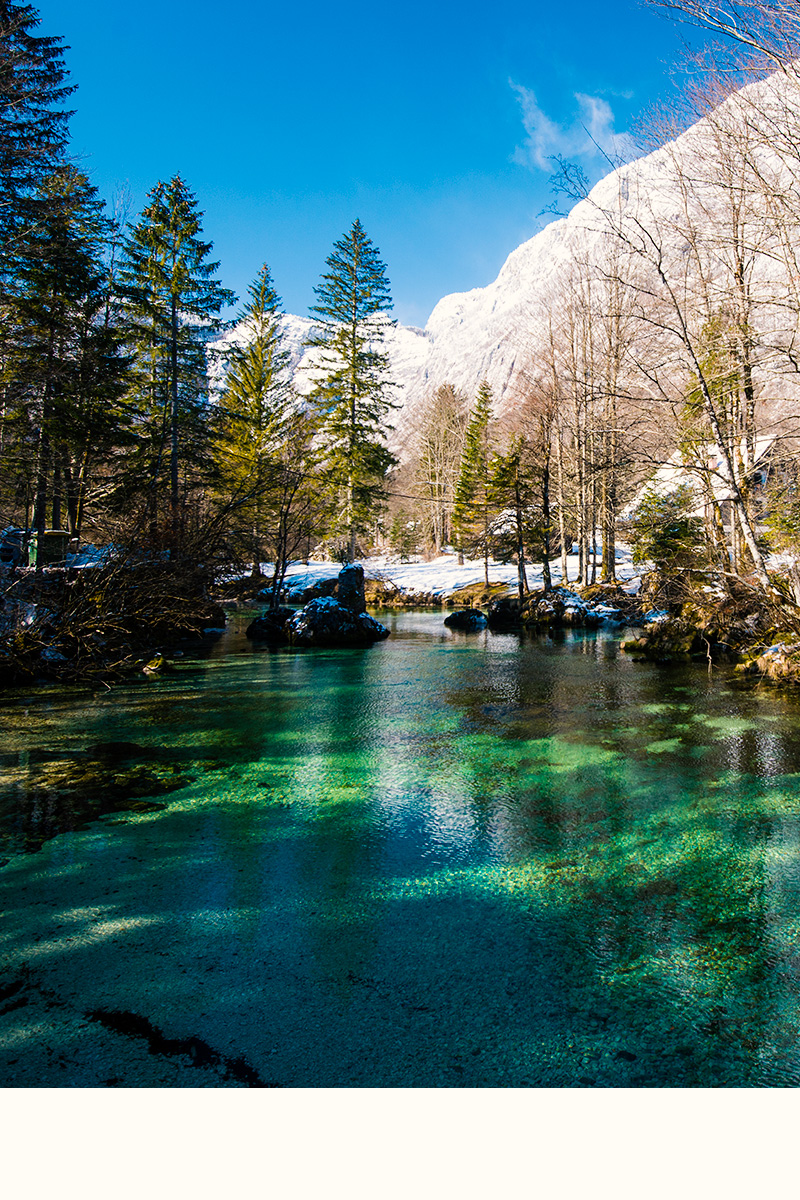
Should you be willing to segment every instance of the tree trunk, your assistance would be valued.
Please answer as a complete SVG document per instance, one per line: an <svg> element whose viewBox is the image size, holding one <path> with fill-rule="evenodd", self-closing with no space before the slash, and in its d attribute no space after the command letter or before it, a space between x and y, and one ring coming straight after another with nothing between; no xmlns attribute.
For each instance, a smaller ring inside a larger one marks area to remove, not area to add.
<svg viewBox="0 0 800 1200"><path fill-rule="evenodd" d="M565 519L565 502L563 478L563 457L560 430L556 430L556 439L557 483L557 499L559 514L559 526L561 569L561 584L565 586L569 583L568 571Z"/></svg>
<svg viewBox="0 0 800 1200"><path fill-rule="evenodd" d="M37 554L36 571L39 575L42 569L41 554L46 526L47 489L49 458L49 438L43 419L39 434L36 476L36 485L33 522L37 541Z"/></svg>
<svg viewBox="0 0 800 1200"><path fill-rule="evenodd" d="M732 496L732 504L746 545L754 566L755 573L761 584L767 591L771 587L763 557L756 540L739 487L736 481L728 450L724 443L720 426L707 385L701 376L701 384L707 417L711 426L712 434L718 447L723 476L729 485Z"/></svg>
<svg viewBox="0 0 800 1200"><path fill-rule="evenodd" d="M484 506L484 569L485 585L488 590L489 583L489 573L488 569L489 553L488 522L488 510Z"/></svg>
<svg viewBox="0 0 800 1200"><path fill-rule="evenodd" d="M178 419L179 406L178 391L178 329L177 298L174 293L171 298L170 357L171 378L170 383L171 392L170 419L170 503L173 546L177 541L179 530L179 452Z"/></svg>
<svg viewBox="0 0 800 1200"><path fill-rule="evenodd" d="M52 518L52 529L61 529L62 516L61 512L62 508L62 479L61 466L56 454L53 467Z"/></svg>
<svg viewBox="0 0 800 1200"><path fill-rule="evenodd" d="M543 589L545 594L551 590L552 586L550 567L550 498L549 494L550 488L550 449L549 441L546 446L544 467L542 481L543 539L543 551L542 571Z"/></svg>
<svg viewBox="0 0 800 1200"><path fill-rule="evenodd" d="M523 514L519 484L518 480L515 486L515 501L518 567L518 591L521 604L528 590L528 586L525 567L524 541L523 534Z"/></svg>
<svg viewBox="0 0 800 1200"><path fill-rule="evenodd" d="M606 434L605 461L603 467L601 505L602 545L602 570L601 579L605 584L616 581L615 553L616 549L615 515L616 511L616 466L617 444L615 431L611 430ZM612 419L616 419L615 411Z"/></svg>

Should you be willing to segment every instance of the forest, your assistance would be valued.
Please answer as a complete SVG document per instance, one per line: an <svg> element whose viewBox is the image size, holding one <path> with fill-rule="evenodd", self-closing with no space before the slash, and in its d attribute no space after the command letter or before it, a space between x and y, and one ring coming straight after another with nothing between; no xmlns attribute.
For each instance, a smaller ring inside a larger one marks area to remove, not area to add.
<svg viewBox="0 0 800 1200"><path fill-rule="evenodd" d="M138 216L121 199L107 204L70 154L69 121L73 93L59 37L40 35L37 11L28 4L0 3L0 305L0 514L3 585L2 662L8 678L35 678L46 661L77 676L120 669L140 645L212 624L223 579L278 608L287 564L313 555L344 564L377 552L432 558L446 550L483 561L487 588L491 561L516 562L521 605L530 591L526 567L540 563L542 584L614 588L616 544L631 544L636 561L657 571L650 598L681 616L680 605L703 589L724 601L759 598L758 638L800 630L798 390L800 313L800 73L797 66L798 13L787 0L720 7L683 0L655 5L715 37L670 110L648 115L640 143L652 167L617 169L592 192L576 164L554 162L553 190L583 213L544 295L538 294L515 338L518 366L501 403L487 380L470 396L443 378L411 413L402 410L385 343L392 307L387 265L358 219L334 245L315 289L312 368L299 383L286 342L281 301L268 264L262 265L233 321L222 318L238 301L221 279L196 196L180 174L154 184ZM97 555L90 570L69 570L87 546Z"/></svg>

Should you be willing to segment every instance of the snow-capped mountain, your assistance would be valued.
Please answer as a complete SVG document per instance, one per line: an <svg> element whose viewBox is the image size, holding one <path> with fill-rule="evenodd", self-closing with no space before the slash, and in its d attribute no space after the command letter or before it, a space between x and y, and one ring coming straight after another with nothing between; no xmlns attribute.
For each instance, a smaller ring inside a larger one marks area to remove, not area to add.
<svg viewBox="0 0 800 1200"><path fill-rule="evenodd" d="M658 256L681 305L700 336L707 312L736 310L737 254L741 252L742 288L747 291L747 323L762 341L756 354L759 396L769 405L798 404L797 372L782 349L796 340L795 301L784 302L795 291L796 261L800 254L800 206L792 203L800 185L800 71L795 75L776 74L732 94L718 108L662 147L609 173L563 218L554 221L511 253L494 281L487 286L443 297L423 330L427 352L410 375L407 362L397 362L397 375L403 380L405 408L396 421L400 449L404 427L412 427L414 410L431 390L446 381L473 397L484 378L491 384L498 415L512 403L518 375L539 361L548 337L548 318L558 287L576 261L596 259L600 278L609 267L606 255L620 252L626 238L644 252L631 254L626 271L638 272L646 293L659 291ZM690 363L677 340L660 333L661 347L675 357L677 377ZM657 312L658 298L647 302Z"/></svg>
<svg viewBox="0 0 800 1200"><path fill-rule="evenodd" d="M657 151L609 173L566 217L554 221L511 253L494 281L487 286L443 297L434 309L424 330L399 325L387 331L386 343L396 384L394 426L389 445L402 456L410 441L415 411L436 388L446 381L472 397L484 378L491 385L498 414L511 404L518 373L536 360L547 336L547 312L554 286L577 256L591 256L609 232L603 212L613 212L621 225L645 212L645 219L658 229L669 262L680 265L682 255L688 264L686 276L703 260L696 248L687 256L687 222L713 225L726 201L723 193L712 195L719 182L700 169L696 195L686 199L685 182L676 183L675 164L703 163L704 143L713 156L715 140L711 118L705 118ZM751 120L758 113L775 127L786 107L785 82L775 76L734 94L719 107L724 120ZM303 346L313 323L309 318L287 315L283 321L298 391L309 391L314 354ZM785 168L764 136L755 150L763 176L797 185L800 165L795 161L785 179ZM752 275L753 296L765 313L769 303L757 296L772 258L767 250ZM790 102L800 128L800 87ZM743 115L736 106L751 105Z"/></svg>

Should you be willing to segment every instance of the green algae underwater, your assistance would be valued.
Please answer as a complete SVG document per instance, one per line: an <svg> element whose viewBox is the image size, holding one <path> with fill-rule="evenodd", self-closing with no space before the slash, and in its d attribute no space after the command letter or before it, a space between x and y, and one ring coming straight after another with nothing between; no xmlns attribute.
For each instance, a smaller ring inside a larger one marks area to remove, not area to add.
<svg viewBox="0 0 800 1200"><path fill-rule="evenodd" d="M393 636L368 650L276 652L249 646L240 614L206 658L182 662L174 674L93 694L47 688L6 698L0 709L0 849L0 1085L6 1087L795 1087L800 1079L800 699L739 681L730 670L633 663L618 651L619 633L569 633L560 640L449 632L438 613L385 616Z"/></svg>

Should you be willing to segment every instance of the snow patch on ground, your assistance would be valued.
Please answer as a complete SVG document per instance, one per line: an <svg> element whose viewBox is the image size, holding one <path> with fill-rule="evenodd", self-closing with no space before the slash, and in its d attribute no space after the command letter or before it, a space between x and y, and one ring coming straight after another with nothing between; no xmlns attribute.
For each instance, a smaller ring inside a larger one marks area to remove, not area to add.
<svg viewBox="0 0 800 1200"><path fill-rule="evenodd" d="M445 554L428 562L423 561L403 562L392 556L378 556L361 560L367 578L383 580L408 593L446 598L459 589L482 583L484 579L484 559L466 560L459 565L457 554ZM286 577L286 586L293 595L322 580L333 578L340 569L340 565L332 562L290 564ZM618 581L625 590L634 594L640 586L639 570L632 563L630 549L621 545L617 550L616 571ZM512 593L517 587L517 568L515 564L505 564L489 560L489 583L505 583ZM526 568L529 586L533 591L542 587L542 564L534 564ZM575 579L578 571L578 557L570 554L567 560L568 577ZM561 584L560 560L552 560L551 575L554 584ZM578 607L584 607L584 601L572 592L569 602ZM262 569L267 576L272 572L272 565L264 562Z"/></svg>

